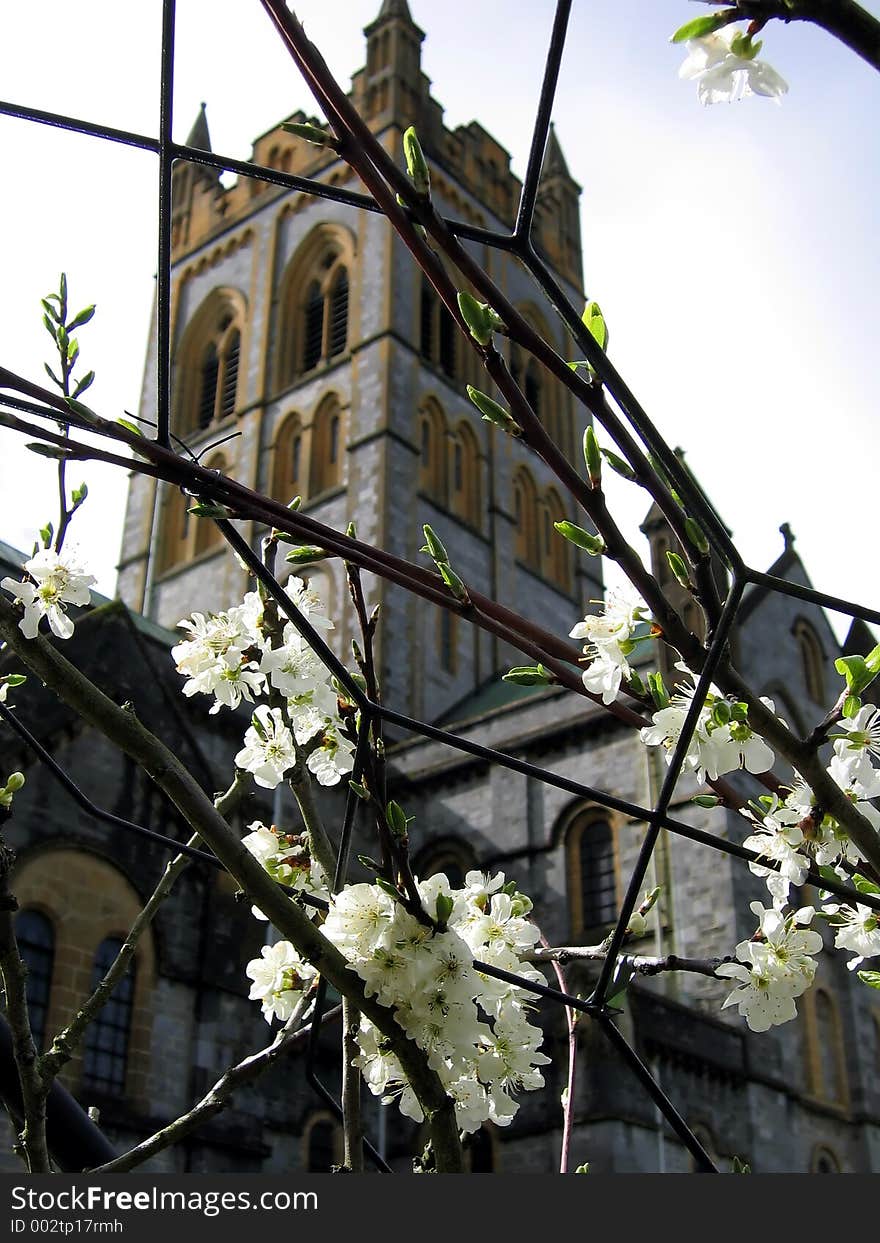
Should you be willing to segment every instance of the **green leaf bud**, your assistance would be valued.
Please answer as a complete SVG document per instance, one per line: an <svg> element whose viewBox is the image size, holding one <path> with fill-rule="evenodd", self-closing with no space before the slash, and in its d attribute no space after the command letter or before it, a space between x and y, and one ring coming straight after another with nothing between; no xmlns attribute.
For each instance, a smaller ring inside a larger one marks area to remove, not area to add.
<svg viewBox="0 0 880 1243"><path fill-rule="evenodd" d="M686 532L690 541L701 554L707 554L709 551L709 544L707 538L698 524L691 517L685 517L685 526Z"/></svg>
<svg viewBox="0 0 880 1243"><path fill-rule="evenodd" d="M680 584L685 588L690 589L691 585L689 573L684 561L680 555L667 549L666 556L670 569Z"/></svg>
<svg viewBox="0 0 880 1243"><path fill-rule="evenodd" d="M286 553L285 561L295 564L305 564L322 560L326 558L328 554L325 550L317 546L302 545Z"/></svg>
<svg viewBox="0 0 880 1243"><path fill-rule="evenodd" d="M436 900L436 919L438 924L445 927L454 908L454 901L450 895L440 892Z"/></svg>
<svg viewBox="0 0 880 1243"><path fill-rule="evenodd" d="M590 483L592 487L599 488L601 480L601 451L593 428L590 424L584 433L583 446L584 456Z"/></svg>
<svg viewBox="0 0 880 1243"><path fill-rule="evenodd" d="M439 572L444 582L458 600L464 601L468 601L469 597L464 583L446 562L440 562L437 566Z"/></svg>
<svg viewBox="0 0 880 1243"><path fill-rule="evenodd" d="M513 684L526 686L548 684L554 681L553 675L543 665L512 667L501 679Z"/></svg>
<svg viewBox="0 0 880 1243"><path fill-rule="evenodd" d="M724 12L697 17L688 21L678 28L670 38L670 42L679 43L703 37L714 32L729 23L731 12L729 9Z"/></svg>
<svg viewBox="0 0 880 1243"><path fill-rule="evenodd" d="M426 553L437 563L442 562L449 564L449 557L445 547L429 525L425 524L423 528L426 544L419 550Z"/></svg>
<svg viewBox="0 0 880 1243"><path fill-rule="evenodd" d="M490 397L468 384L467 389L468 396L471 401L480 412L483 419L499 427L506 433L515 437L522 437L522 429L509 412Z"/></svg>
<svg viewBox="0 0 880 1243"><path fill-rule="evenodd" d="M430 171L414 127L410 126L403 134L403 145L407 168L415 189L421 196L428 196L430 192Z"/></svg>
<svg viewBox="0 0 880 1243"><path fill-rule="evenodd" d="M473 338L484 347L489 345L498 319L486 303L481 302L467 291L460 291L456 297L461 315Z"/></svg>
<svg viewBox="0 0 880 1243"><path fill-rule="evenodd" d="M591 301L586 304L582 317L582 321L599 346L604 352L607 348L608 334L607 325L597 302Z"/></svg>
<svg viewBox="0 0 880 1243"><path fill-rule="evenodd" d="M281 128L286 132L290 133L299 138L315 145L330 147L334 149L338 149L338 143L335 137L327 131L310 123L284 122Z"/></svg>
<svg viewBox="0 0 880 1243"><path fill-rule="evenodd" d="M711 809L717 807L721 801L717 796L702 794L693 797L691 801L702 808Z"/></svg>
<svg viewBox="0 0 880 1243"><path fill-rule="evenodd" d="M568 521L554 522L554 527L559 534L593 556L601 555L605 549L605 544L601 537L590 533L579 526Z"/></svg>
<svg viewBox="0 0 880 1243"><path fill-rule="evenodd" d="M198 517L203 517L213 519L228 519L230 516L229 511L224 507L215 503L205 502L199 502L188 509L188 513Z"/></svg>
<svg viewBox="0 0 880 1243"><path fill-rule="evenodd" d="M601 453L610 467L618 474L629 481L633 481L636 477L635 473L628 463L622 458L607 448L602 448Z"/></svg>
<svg viewBox="0 0 880 1243"><path fill-rule="evenodd" d="M78 313L71 322L67 326L68 331L72 331L90 321L94 315L96 308L95 304L92 304Z"/></svg>
<svg viewBox="0 0 880 1243"><path fill-rule="evenodd" d="M392 833L395 837L402 838L407 835L407 826L409 821L402 807L396 801L392 800L387 804L386 811L386 819L389 827Z"/></svg>

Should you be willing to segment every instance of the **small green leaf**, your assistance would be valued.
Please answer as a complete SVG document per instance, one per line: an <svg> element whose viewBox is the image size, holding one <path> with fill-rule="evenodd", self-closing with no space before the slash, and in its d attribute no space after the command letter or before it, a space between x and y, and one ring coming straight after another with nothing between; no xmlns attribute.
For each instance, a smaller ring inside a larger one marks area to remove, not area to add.
<svg viewBox="0 0 880 1243"><path fill-rule="evenodd" d="M710 809L717 807L721 801L717 796L711 795L696 795L690 801L703 808Z"/></svg>
<svg viewBox="0 0 880 1243"><path fill-rule="evenodd" d="M381 876L377 876L375 882L378 887L396 901L399 901L401 895L395 885L394 885L385 878Z"/></svg>
<svg viewBox="0 0 880 1243"><path fill-rule="evenodd" d="M548 684L554 681L553 675L542 665L514 667L503 675L502 679L513 684L526 686Z"/></svg>
<svg viewBox="0 0 880 1243"><path fill-rule="evenodd" d="M395 837L402 838L407 835L407 827L409 820L401 806L396 801L392 800L388 802L386 809L386 818L388 825Z"/></svg>
<svg viewBox="0 0 880 1243"><path fill-rule="evenodd" d="M605 546L604 542L600 536L592 534L575 524L568 521L554 522L554 527L559 534L594 557L604 552Z"/></svg>
<svg viewBox="0 0 880 1243"><path fill-rule="evenodd" d="M71 494L74 508L75 509L81 506L87 498L88 494L88 485L84 482L73 490Z"/></svg>
<svg viewBox="0 0 880 1243"><path fill-rule="evenodd" d="M61 389L64 387L62 382L55 374L51 368L47 363L44 363L44 368L46 372L55 385Z"/></svg>
<svg viewBox="0 0 880 1243"><path fill-rule="evenodd" d="M859 893L874 895L880 895L880 887L876 884L861 874L857 873L852 876L853 885Z"/></svg>
<svg viewBox="0 0 880 1243"><path fill-rule="evenodd" d="M842 712L843 717L847 719L855 718L858 714L862 706L860 697L856 695L847 695L844 701Z"/></svg>
<svg viewBox="0 0 880 1243"><path fill-rule="evenodd" d="M469 598L466 588L463 582L447 563L441 562L436 566L445 584L449 587L456 599L466 602Z"/></svg>
<svg viewBox="0 0 880 1243"><path fill-rule="evenodd" d="M214 503L201 501L189 508L187 512L195 516L213 519L228 519L230 516L229 511L223 506Z"/></svg>
<svg viewBox="0 0 880 1243"><path fill-rule="evenodd" d="M117 424L125 429L143 439L143 432L134 422L120 416L116 421Z"/></svg>
<svg viewBox="0 0 880 1243"><path fill-rule="evenodd" d="M411 125L403 134L403 147L408 172L413 182L414 189L422 196L428 196L430 192L430 171L415 129Z"/></svg>
<svg viewBox="0 0 880 1243"><path fill-rule="evenodd" d="M95 378L95 374L94 370L90 370L77 382L72 396L76 398L90 387Z"/></svg>
<svg viewBox="0 0 880 1243"><path fill-rule="evenodd" d="M689 589L691 585L689 573L687 568L681 556L667 549L666 556L670 568L679 583L684 587Z"/></svg>
<svg viewBox="0 0 880 1243"><path fill-rule="evenodd" d="M607 448L602 448L601 452L606 461L611 468L622 477L630 481L636 478L635 473L627 462Z"/></svg>
<svg viewBox="0 0 880 1243"><path fill-rule="evenodd" d="M442 562L449 563L449 557L445 547L429 525L425 524L423 528L426 544L419 550L428 554L437 563Z"/></svg>
<svg viewBox="0 0 880 1243"><path fill-rule="evenodd" d="M691 517L685 517L685 527L689 540L700 553L706 555L709 551L709 543L701 527Z"/></svg>
<svg viewBox="0 0 880 1243"><path fill-rule="evenodd" d="M467 291L460 291L456 297L461 315L473 338L482 346L489 346L497 318L490 310L488 304L481 302Z"/></svg>
<svg viewBox="0 0 880 1243"><path fill-rule="evenodd" d="M304 564L325 559L328 555L325 550L317 546L302 545L291 550L286 556L285 561L296 564Z"/></svg>
<svg viewBox="0 0 880 1243"><path fill-rule="evenodd" d="M729 23L732 10L698 17L690 20L677 29L670 38L670 42L679 43L703 37L714 32Z"/></svg>
<svg viewBox="0 0 880 1243"><path fill-rule="evenodd" d="M27 680L26 675L15 674L0 676L0 681L9 687L14 688L24 684Z"/></svg>
<svg viewBox="0 0 880 1243"><path fill-rule="evenodd" d="M67 324L68 331L72 331L77 328L89 322L95 314L95 304L92 304L78 313L68 326Z"/></svg>
<svg viewBox="0 0 880 1243"><path fill-rule="evenodd" d="M654 673L649 673L647 677L650 693L659 711L669 706L670 699L662 675L659 671Z"/></svg>
<svg viewBox="0 0 880 1243"><path fill-rule="evenodd" d="M522 434L522 429L509 412L490 397L468 384L467 389L468 397L480 412L483 419L499 427L508 434L519 438Z"/></svg>
<svg viewBox="0 0 880 1243"><path fill-rule="evenodd" d="M69 458L74 450L51 444L40 442L29 442L24 446L30 451L39 456L55 460L63 460Z"/></svg>
<svg viewBox="0 0 880 1243"><path fill-rule="evenodd" d="M865 657L865 663L868 669L875 675L880 673L880 643Z"/></svg>
<svg viewBox="0 0 880 1243"><path fill-rule="evenodd" d="M92 424L96 424L101 422L100 417L86 405L78 401L73 397L66 397L65 401L71 412L75 414L81 419Z"/></svg>
<svg viewBox="0 0 880 1243"><path fill-rule="evenodd" d="M49 522L41 528L39 533L45 548L49 548L52 542L54 531L53 523Z"/></svg>
<svg viewBox="0 0 880 1243"><path fill-rule="evenodd" d="M607 348L608 334L607 325L597 302L591 301L586 304L582 317L582 321L599 346L604 352Z"/></svg>
<svg viewBox="0 0 880 1243"><path fill-rule="evenodd" d="M880 972L876 971L861 970L856 973L861 981L873 989L880 990Z"/></svg>
<svg viewBox="0 0 880 1243"><path fill-rule="evenodd" d="M583 446L584 457L590 483L593 488L599 487L601 480L601 465L602 459L599 445L593 426L589 425L584 433Z"/></svg>
<svg viewBox="0 0 880 1243"><path fill-rule="evenodd" d="M437 923L445 927L454 908L454 901L452 897L440 891L437 896L435 909Z"/></svg>
<svg viewBox="0 0 880 1243"><path fill-rule="evenodd" d="M371 797L369 790L364 785L353 780L349 780L349 787L357 796L359 798L365 801L369 801Z"/></svg>
<svg viewBox="0 0 880 1243"><path fill-rule="evenodd" d="M307 123L284 122L281 129L315 145L335 147L338 145L333 135L317 126Z"/></svg>

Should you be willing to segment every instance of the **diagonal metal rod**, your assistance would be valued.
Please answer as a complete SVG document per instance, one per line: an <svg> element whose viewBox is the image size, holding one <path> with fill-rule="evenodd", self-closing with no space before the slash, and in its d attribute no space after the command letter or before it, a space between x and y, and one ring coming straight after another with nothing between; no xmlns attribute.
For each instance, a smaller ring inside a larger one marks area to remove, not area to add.
<svg viewBox="0 0 880 1243"><path fill-rule="evenodd" d="M558 0L545 67L525 177L523 183L513 236L518 248L529 239L532 229L541 173L547 144L548 132L553 108L561 61L564 49L572 0Z"/></svg>

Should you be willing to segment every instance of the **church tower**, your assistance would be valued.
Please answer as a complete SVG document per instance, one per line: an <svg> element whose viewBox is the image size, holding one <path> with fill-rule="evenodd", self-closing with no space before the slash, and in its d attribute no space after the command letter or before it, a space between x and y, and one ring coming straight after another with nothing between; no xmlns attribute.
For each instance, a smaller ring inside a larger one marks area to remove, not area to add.
<svg viewBox="0 0 880 1243"><path fill-rule="evenodd" d="M464 393L467 383L492 391L475 357L384 217L242 176L226 189L213 171L181 161L173 173L172 328L172 417L174 433L212 466L285 502L300 495L303 512L342 531L353 521L360 537L424 565L422 524L429 522L443 541L461 579L564 635L587 601L602 596L599 566L557 536L552 522L577 516L542 463L479 417ZM521 188L506 150L475 121L450 131L421 67L422 34L404 0L384 0L377 18L366 27L366 65L353 76L351 98L390 154L402 163L402 132L415 123L432 167L432 193L442 214L488 229L510 228ZM211 523L187 515L189 500L171 487L137 476L131 482L118 585L124 602L169 627L192 612L228 608L247 588L247 579ZM368 582L370 600L383 606L378 643L386 699L401 711L436 719L517 659L502 643L384 582ZM583 297L578 195L554 131L550 134L539 197L537 241L575 302ZM301 142L278 124L253 143L253 162L336 186L358 188L357 178L332 150ZM576 463L585 422L566 391L514 348L509 359L512 371L555 438ZM499 252L491 256L492 273L524 315L568 357L569 341L539 291L511 257ZM335 641L344 657L356 632L340 563L329 561L306 570L336 623ZM149 343L141 412L148 419L155 408L156 334ZM204 106L189 137L190 145L211 149ZM257 547L262 531L253 524L244 533ZM289 120L320 122L298 111Z"/></svg>

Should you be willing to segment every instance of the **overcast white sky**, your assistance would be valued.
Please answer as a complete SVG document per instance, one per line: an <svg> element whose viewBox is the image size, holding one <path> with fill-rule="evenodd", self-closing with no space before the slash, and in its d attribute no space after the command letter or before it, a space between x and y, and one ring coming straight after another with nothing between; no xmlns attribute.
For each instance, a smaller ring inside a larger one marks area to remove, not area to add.
<svg viewBox="0 0 880 1243"><path fill-rule="evenodd" d="M761 99L703 109L692 85L676 78L683 52L667 43L669 33L703 8L683 0L576 0L554 119L571 171L582 185L586 290L601 302L611 328L611 356L672 446L679 443L752 565L765 569L781 549L778 525L789 520L816 587L877 606L880 600L875 548L877 305L880 271L873 219L878 190L876 133L880 77L824 33L807 26L773 26L765 34L764 55L791 83L781 108ZM0 116L2 162L0 362L39 382L49 340L40 322L39 299L66 269L74 302L97 301L98 315L82 336L84 358L99 373L89 402L107 416L137 408L155 269L155 156ZM4 98L146 133L157 132L161 4L90 0L77 6L45 0L38 5L4 5L0 14ZM476 118L509 149L522 176L554 5L551 0L503 0L495 5L410 0L414 19L428 32L422 62L451 126ZM206 100L214 150L247 159L251 140L297 107L314 108L257 0L179 0L175 137L184 141L202 99ZM37 528L54 514L54 468L20 449L12 433L0 432L0 539L29 548ZM343 82L364 60L363 26L377 14L380 0L304 0L295 9ZM126 481L116 472L87 468L92 496L76 524L105 591L111 592ZM643 496L623 496L620 512L634 526L644 513Z"/></svg>

